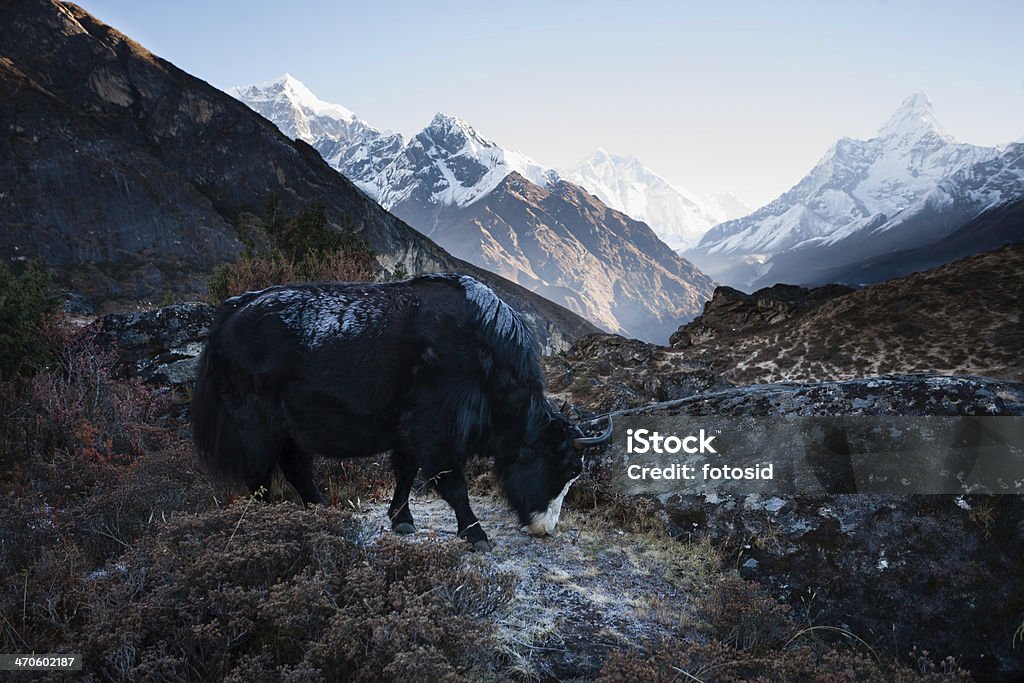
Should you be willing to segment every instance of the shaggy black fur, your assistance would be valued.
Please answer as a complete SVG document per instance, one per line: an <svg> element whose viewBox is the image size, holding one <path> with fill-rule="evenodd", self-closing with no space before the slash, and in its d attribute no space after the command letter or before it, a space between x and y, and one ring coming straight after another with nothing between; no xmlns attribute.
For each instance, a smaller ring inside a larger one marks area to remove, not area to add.
<svg viewBox="0 0 1024 683"><path fill-rule="evenodd" d="M407 501L418 468L457 513L459 534L481 548L489 545L469 505L463 471L469 455L491 455L504 492L523 525L542 513L581 469L581 459L572 442L581 432L562 417L544 397L542 376L533 342L520 317L487 287L469 277L440 273L390 284L326 283L271 288L227 299L219 310L201 358L192 403L193 434L197 450L214 471L256 489L268 484L278 465L306 503L324 502L312 478L313 456L356 458L391 451L397 483L391 510L393 528L406 533L414 529Z"/></svg>

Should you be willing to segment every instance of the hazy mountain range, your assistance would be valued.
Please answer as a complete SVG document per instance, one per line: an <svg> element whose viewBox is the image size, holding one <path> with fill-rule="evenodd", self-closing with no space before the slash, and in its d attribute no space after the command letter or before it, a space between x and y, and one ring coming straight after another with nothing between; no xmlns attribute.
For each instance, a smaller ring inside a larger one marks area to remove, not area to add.
<svg viewBox="0 0 1024 683"><path fill-rule="evenodd" d="M650 225L662 240L677 251L696 244L707 231L719 223L746 215L751 209L733 194L725 192L708 196L700 195L665 179L633 157L614 154L600 149L571 168L558 170L561 177L587 189L609 206Z"/></svg>

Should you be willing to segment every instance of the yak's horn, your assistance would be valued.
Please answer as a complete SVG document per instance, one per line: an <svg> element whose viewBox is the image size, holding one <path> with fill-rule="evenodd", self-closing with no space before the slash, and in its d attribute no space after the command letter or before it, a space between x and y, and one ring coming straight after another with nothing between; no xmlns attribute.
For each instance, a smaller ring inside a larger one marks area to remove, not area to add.
<svg viewBox="0 0 1024 683"><path fill-rule="evenodd" d="M592 446L603 444L607 442L612 438L613 428L612 416L608 415L608 428L600 435L592 437L579 437L575 438L573 443L575 448L582 449Z"/></svg>

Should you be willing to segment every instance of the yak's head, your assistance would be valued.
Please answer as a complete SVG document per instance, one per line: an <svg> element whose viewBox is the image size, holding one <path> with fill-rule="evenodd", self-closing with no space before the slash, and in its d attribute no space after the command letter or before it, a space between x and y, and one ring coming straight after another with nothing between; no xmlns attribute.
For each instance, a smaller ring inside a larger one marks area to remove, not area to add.
<svg viewBox="0 0 1024 683"><path fill-rule="evenodd" d="M595 437L585 437L580 429L559 413L552 411L547 422L540 430L536 439L522 447L515 461L511 463L502 478L505 493L521 522L532 533L539 536L553 533L558 523L564 498L572 484L582 472L583 466L582 452L586 447L607 442L611 438L612 428L611 417L605 433Z"/></svg>

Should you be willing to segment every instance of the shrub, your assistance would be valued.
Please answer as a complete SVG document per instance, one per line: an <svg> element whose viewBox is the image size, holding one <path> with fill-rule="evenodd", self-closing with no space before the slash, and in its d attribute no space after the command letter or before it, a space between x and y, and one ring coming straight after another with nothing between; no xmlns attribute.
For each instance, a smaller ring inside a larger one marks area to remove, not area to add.
<svg viewBox="0 0 1024 683"><path fill-rule="evenodd" d="M49 295L50 275L35 264L30 264L19 274L14 274L4 263L0 263L0 381L11 381L30 374L47 361L47 341L43 333L44 321L57 311L56 301Z"/></svg>
<svg viewBox="0 0 1024 683"><path fill-rule="evenodd" d="M499 664L490 641L490 616L510 602L515 581L508 575L484 572L464 562L468 552L461 540L412 542L387 536L364 549L346 513L332 509L245 503L171 521L137 544L89 588L88 621L79 647L100 678L122 680L162 679L421 680L426 677L442 680L494 678Z"/></svg>
<svg viewBox="0 0 1024 683"><path fill-rule="evenodd" d="M705 628L715 639L739 650L758 652L777 646L794 631L794 624L789 615L789 607L772 599L757 583L747 581L735 576L727 576L713 589L704 594L698 601L698 612L705 621Z"/></svg>
<svg viewBox="0 0 1024 683"><path fill-rule="evenodd" d="M233 263L220 265L212 274L208 287L208 300L216 305L226 298L243 292L262 289L272 285L316 281L361 281L374 279L376 272L374 255L366 242L358 237L352 229L333 230L329 228L324 207L320 205L302 211L290 219L281 218L278 202L273 197L268 204L267 215L261 229L268 239L262 240L247 232L243 237L248 250ZM260 248L264 242L270 246Z"/></svg>
<svg viewBox="0 0 1024 683"><path fill-rule="evenodd" d="M44 456L59 451L73 453L86 459L107 462L131 459L141 453L143 431L163 405L157 394L136 378L124 379L117 376L117 359L113 350L100 348L96 343L98 323L78 327L62 319L54 319L41 327L40 334L45 339L50 365L29 379L20 387L7 387L9 427L23 452Z"/></svg>
<svg viewBox="0 0 1024 683"><path fill-rule="evenodd" d="M218 265L211 277L208 287L208 301L215 305L227 298L248 291L259 290L277 284L324 281L363 281L372 280L375 274L372 254L369 250L325 252L309 252L299 259L290 258L280 251L273 250L263 254L243 254L234 263Z"/></svg>

